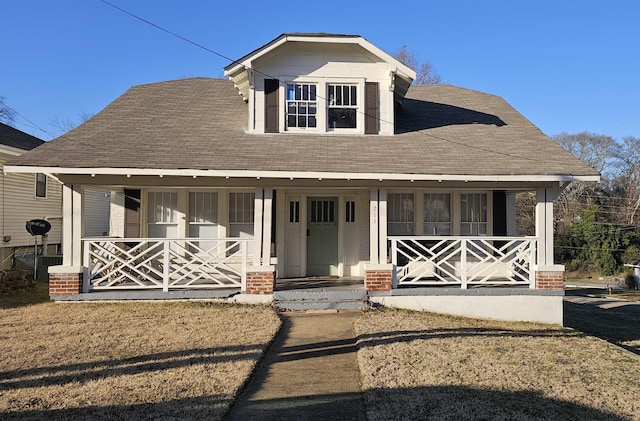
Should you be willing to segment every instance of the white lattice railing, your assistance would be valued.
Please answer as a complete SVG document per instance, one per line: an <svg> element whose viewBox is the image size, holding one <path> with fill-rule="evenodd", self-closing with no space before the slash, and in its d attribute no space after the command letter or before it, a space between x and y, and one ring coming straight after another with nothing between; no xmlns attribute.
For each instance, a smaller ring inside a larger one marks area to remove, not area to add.
<svg viewBox="0 0 640 421"><path fill-rule="evenodd" d="M249 243L251 238L231 238L213 239L191 238L170 239L150 238L84 238L83 242L84 248L84 266L88 268L88 274L85 278L84 288L86 292L93 290L121 290L160 289L167 291L175 289L240 288L245 291Z"/></svg>
<svg viewBox="0 0 640 421"><path fill-rule="evenodd" d="M531 288L535 288L535 274L532 267L535 261L537 238L531 237L472 237L418 236L406 237L388 237L391 244L391 260L395 268L394 277L394 285L459 285L465 289L469 284L484 285L527 285Z"/></svg>

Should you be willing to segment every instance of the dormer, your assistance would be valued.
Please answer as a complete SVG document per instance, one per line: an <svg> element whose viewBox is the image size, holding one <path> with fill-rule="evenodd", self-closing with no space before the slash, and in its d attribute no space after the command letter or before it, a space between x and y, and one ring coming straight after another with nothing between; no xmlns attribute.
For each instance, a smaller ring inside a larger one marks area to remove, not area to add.
<svg viewBox="0 0 640 421"><path fill-rule="evenodd" d="M354 35L312 34L295 33L282 35L258 49L235 61L224 69L224 74L230 78L248 105L248 133L299 133L325 135L394 135L394 104L401 102L416 75L414 71L360 36Z"/></svg>

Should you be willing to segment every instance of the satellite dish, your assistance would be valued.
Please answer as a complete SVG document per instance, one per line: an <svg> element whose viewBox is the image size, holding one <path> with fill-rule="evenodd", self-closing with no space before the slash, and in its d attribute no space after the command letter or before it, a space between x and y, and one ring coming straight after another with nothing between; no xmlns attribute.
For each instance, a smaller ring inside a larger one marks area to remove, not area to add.
<svg viewBox="0 0 640 421"><path fill-rule="evenodd" d="M33 236L40 235L44 235L48 233L51 229L51 225L48 221L40 219L35 219L26 222L26 230Z"/></svg>

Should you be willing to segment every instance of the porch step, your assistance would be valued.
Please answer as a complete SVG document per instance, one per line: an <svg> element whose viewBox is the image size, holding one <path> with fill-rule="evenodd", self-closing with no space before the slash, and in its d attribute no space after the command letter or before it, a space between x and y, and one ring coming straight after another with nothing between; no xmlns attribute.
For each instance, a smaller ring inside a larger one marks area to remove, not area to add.
<svg viewBox="0 0 640 421"><path fill-rule="evenodd" d="M366 290L361 289L355 290L334 290L312 289L298 289L300 290L275 291L273 295L275 308L282 310L350 310L363 309L369 307L368 298Z"/></svg>

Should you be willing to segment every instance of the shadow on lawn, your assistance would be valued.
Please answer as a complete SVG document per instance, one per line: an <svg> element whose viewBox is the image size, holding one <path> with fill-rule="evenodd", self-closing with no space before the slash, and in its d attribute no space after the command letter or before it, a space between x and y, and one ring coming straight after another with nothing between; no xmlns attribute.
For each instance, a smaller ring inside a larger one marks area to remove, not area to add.
<svg viewBox="0 0 640 421"><path fill-rule="evenodd" d="M175 399L167 402L143 403L132 405L110 405L102 406L94 405L80 406L75 408L57 409L50 409L42 408L45 402L33 402L34 408L0 413L2 421L19 420L37 421L42 420L138 420L142 419L153 420L222 420L231 402L230 396L214 395L216 396L204 396L195 398Z"/></svg>
<svg viewBox="0 0 640 421"><path fill-rule="evenodd" d="M0 309L6 309L22 307L30 305L45 303L50 301L48 293L48 282L43 282L39 281L35 283L34 287L23 290L13 291L1 294L0 295Z"/></svg>
<svg viewBox="0 0 640 421"><path fill-rule="evenodd" d="M200 364L214 364L223 362L243 360L257 360L262 354L262 345L246 345L242 346L214 347L210 348L185 350L144 355L129 358L87 362L83 363L41 367L19 370L4 371L0 372L0 391L21 388L34 388L69 384L75 382L81 383L111 377L148 373Z"/></svg>
<svg viewBox="0 0 640 421"><path fill-rule="evenodd" d="M315 420L365 420L365 411L371 420L399 419L404 420L477 420L500 419L547 420L559 421L580 419L587 420L624 420L625 418L612 413L566 401L548 398L537 392L488 390L454 386L436 386L430 387L391 389L376 389L365 392L366 409L362 407L361 393L304 396L251 402L253 414L259 414L259 419L264 421ZM176 419L185 420L208 419L222 419L230 403L229 399L223 396L203 396L197 398L177 399L166 402L125 405L91 406L56 410L41 408L1 413L3 420L94 419L111 420L138 419ZM354 404L359 408L360 416L354 414Z"/></svg>
<svg viewBox="0 0 640 421"><path fill-rule="evenodd" d="M624 305L616 308L601 308L594 304L581 304L564 301L564 325L566 326L600 338L616 344L640 356L640 346L629 346L619 343L621 342L640 341L640 312L636 311L630 311L624 308ZM611 304L612 300L603 299L603 302Z"/></svg>
<svg viewBox="0 0 640 421"><path fill-rule="evenodd" d="M580 333L551 328L547 329L527 330L519 331L477 327L467 328L443 328L422 330L379 332L372 334L362 334L355 338L338 340L317 342L294 346L281 347L277 358L273 362L280 362L289 361L355 352L360 348L370 347L419 340L425 340L460 337L562 337L579 336ZM288 336L289 326L284 321L279 336L284 337Z"/></svg>

